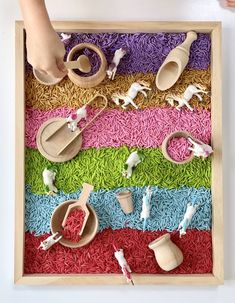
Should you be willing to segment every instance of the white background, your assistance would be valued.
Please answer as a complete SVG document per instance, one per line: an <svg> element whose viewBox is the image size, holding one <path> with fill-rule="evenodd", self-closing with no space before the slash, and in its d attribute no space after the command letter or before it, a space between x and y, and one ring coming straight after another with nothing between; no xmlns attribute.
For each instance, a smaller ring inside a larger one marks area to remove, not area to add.
<svg viewBox="0 0 235 303"><path fill-rule="evenodd" d="M50 0L46 1L51 19L58 20L82 20L86 19L95 20L160 20L164 21L177 20L221 20L223 24L223 68L224 148L225 236L225 285L217 287L204 287L154 286L127 286L107 287L103 286L71 287L59 286L55 287L49 286L33 287L13 286L14 249L14 124L14 25L15 19L21 19L17 0L0 0L0 64L1 68L0 79L0 128L1 132L0 139L1 183L0 220L1 224L0 253L0 294L1 302L28 302L39 303L46 302L128 302L175 302L186 302L195 303L234 301L235 279L235 239L234 235L235 225L235 203L234 199L235 187L235 145L234 141L235 113L235 11L224 9L219 6L218 0L75 0Z"/></svg>

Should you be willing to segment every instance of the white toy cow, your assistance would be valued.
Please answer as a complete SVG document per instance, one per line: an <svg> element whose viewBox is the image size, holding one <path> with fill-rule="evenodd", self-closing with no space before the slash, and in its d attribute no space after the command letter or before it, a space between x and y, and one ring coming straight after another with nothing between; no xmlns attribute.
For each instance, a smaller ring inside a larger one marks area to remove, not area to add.
<svg viewBox="0 0 235 303"><path fill-rule="evenodd" d="M143 161L144 157L144 155L139 151L135 151L130 154L124 165L123 176L127 178L130 178L132 175L133 170L137 165Z"/></svg>
<svg viewBox="0 0 235 303"><path fill-rule="evenodd" d="M57 170L54 166L50 166L50 167L44 169L42 174L43 178L43 181L46 187L47 192L49 195L53 195L57 193L58 191L58 190L54 184L55 183L55 179L57 171Z"/></svg>
<svg viewBox="0 0 235 303"><path fill-rule="evenodd" d="M208 92L204 90L204 89L201 85L197 84L193 84L195 85L189 85L185 91L183 95L168 94L166 98L166 99L171 106L174 106L174 101L178 101L178 105L176 107L177 111L181 109L181 107L185 106L191 111L193 111L193 109L190 105L189 102L193 96L193 95L197 96L200 101L202 101L202 98L200 94L199 96L199 93L203 93L207 94Z"/></svg>
<svg viewBox="0 0 235 303"><path fill-rule="evenodd" d="M213 154L213 150L211 146L203 143L198 143L196 142L191 138L190 137L188 138L189 142L194 146L192 147L188 147L189 150L193 152L194 156L198 157L202 157L204 159L208 157L212 152Z"/></svg>
<svg viewBox="0 0 235 303"><path fill-rule="evenodd" d="M122 48L116 50L113 58L111 63L108 68L107 73L109 79L114 80L114 78L116 74L117 68L119 64L121 59L126 55L126 50Z"/></svg>
<svg viewBox="0 0 235 303"><path fill-rule="evenodd" d="M40 243L40 247L39 245L38 249L41 248L43 250L47 250L56 243L62 238L62 235L60 235L60 237L58 232L56 232Z"/></svg>
<svg viewBox="0 0 235 303"><path fill-rule="evenodd" d="M181 237L186 234L186 231L191 221L193 216L196 212L199 207L200 206L192 203L188 203L187 206L186 212L185 212L183 220L180 223L177 230L180 232L180 237Z"/></svg>
<svg viewBox="0 0 235 303"><path fill-rule="evenodd" d="M85 104L84 106L78 109L76 113L71 114L66 120L67 124L69 129L73 132L78 128L78 123L83 119L85 119L86 121L87 116L87 112Z"/></svg>
<svg viewBox="0 0 235 303"><path fill-rule="evenodd" d="M137 96L138 92L142 93L145 96L143 97L147 97L145 90L151 90L148 83L144 81L137 81L139 82L134 82L130 87L127 93L126 94L122 94L118 93L113 94L111 98L115 104L120 105L120 100L123 100L124 102L121 107L124 109L130 104L136 108L137 110L138 108L138 106L133 101L136 96Z"/></svg>

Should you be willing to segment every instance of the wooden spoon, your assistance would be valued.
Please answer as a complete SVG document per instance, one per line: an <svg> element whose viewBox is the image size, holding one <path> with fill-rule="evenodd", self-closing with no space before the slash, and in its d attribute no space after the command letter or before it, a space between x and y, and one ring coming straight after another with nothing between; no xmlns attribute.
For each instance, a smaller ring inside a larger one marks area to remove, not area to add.
<svg viewBox="0 0 235 303"><path fill-rule="evenodd" d="M90 194L92 191L94 187L92 185L85 183L83 184L83 188L79 198L77 202L70 204L67 209L66 213L62 222L62 226L63 228L65 227L67 218L69 214L72 210L76 208L80 208L85 212L85 216L83 222L82 227L79 233L80 236L82 234L89 216L89 211L86 204Z"/></svg>
<svg viewBox="0 0 235 303"><path fill-rule="evenodd" d="M88 57L84 55L80 55L77 60L73 61L69 61L65 62L64 63L67 69L78 69L82 72L85 73L89 73L91 70L91 65Z"/></svg>

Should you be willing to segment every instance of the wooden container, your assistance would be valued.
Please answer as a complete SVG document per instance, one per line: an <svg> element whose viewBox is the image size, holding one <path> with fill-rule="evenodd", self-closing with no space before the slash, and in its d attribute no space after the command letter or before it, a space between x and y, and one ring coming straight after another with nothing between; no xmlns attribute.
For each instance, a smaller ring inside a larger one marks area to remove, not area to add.
<svg viewBox="0 0 235 303"><path fill-rule="evenodd" d="M116 198L117 198L123 211L125 214L129 214L133 212L133 208L132 193L129 191L123 191L116 194Z"/></svg>
<svg viewBox="0 0 235 303"><path fill-rule="evenodd" d="M170 238L170 234L166 234L158 238L149 244L149 248L153 250L155 255L156 260L158 264L163 270L168 271L169 271L179 266L183 261L183 255L180 249L172 242Z"/></svg>
<svg viewBox="0 0 235 303"><path fill-rule="evenodd" d="M212 159L212 231L213 267L211 273L203 274L139 274L133 273L132 277L135 285L142 284L156 284L161 285L165 284L178 285L217 285L223 283L224 275L223 264L224 260L223 245L223 190L222 167L222 99L221 84L222 80L221 73L221 22L196 22L194 21L184 22L100 22L84 21L80 22L76 21L60 21L51 23L57 32L75 32L84 33L105 32L132 33L141 32L146 33L169 32L187 32L192 30L198 33L206 33L210 35L211 39L211 98L212 140L214 152ZM74 274L70 275L62 274L28 274L24 273L25 229L25 102L25 78L24 74L25 56L25 34L24 23L21 21L16 21L16 82L16 99L15 103L16 111L16 131L15 154L16 156L15 187L15 268L14 279L16 284L33 285L42 285L49 284L63 285L126 284L122 274Z"/></svg>
<svg viewBox="0 0 235 303"><path fill-rule="evenodd" d="M72 61L74 56L77 52L87 48L96 52L99 57L100 57L100 61L101 61L99 69L97 73L90 76L84 77L77 74L72 70L68 70L68 76L72 82L80 87L85 88L90 88L96 86L103 81L106 76L107 65L107 61L105 56L101 49L95 45L90 43L81 43L72 48L68 55L67 60L68 61Z"/></svg>
<svg viewBox="0 0 235 303"><path fill-rule="evenodd" d="M98 218L94 209L91 205L87 204L87 205L89 212L89 216L81 237L80 241L76 243L64 238L63 238L58 242L64 246L72 248L76 248L81 247L86 245L90 242L92 241L96 234L98 229ZM69 205L70 205L76 202L75 200L70 200L64 202L57 207L54 211L51 218L51 232L53 233L60 232L62 229L62 222L64 218Z"/></svg>

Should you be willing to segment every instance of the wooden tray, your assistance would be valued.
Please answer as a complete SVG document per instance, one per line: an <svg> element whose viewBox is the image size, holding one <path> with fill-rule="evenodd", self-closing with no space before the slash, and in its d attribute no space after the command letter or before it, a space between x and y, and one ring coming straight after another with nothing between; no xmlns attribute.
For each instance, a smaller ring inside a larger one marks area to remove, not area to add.
<svg viewBox="0 0 235 303"><path fill-rule="evenodd" d="M211 33L211 104L212 126L212 143L215 151L213 155L212 166L212 234L213 256L213 270L212 274L190 274L172 275L166 274L162 275L154 274L132 274L136 284L199 284L203 285L208 284L223 284L223 206L222 177L222 110L221 87L221 26L220 22L88 22L69 22L53 22L54 29L59 32L126 32L132 33L137 32L185 32L192 30L201 33ZM24 251L25 183L25 128L24 123L25 119L24 72L25 59L24 46L24 35L25 35L23 22L17 20L16 25L16 111L16 175L15 192L16 196L15 207L15 283L22 284L124 284L125 280L121 274L83 274L71 275L56 274L51 275L39 274L27 275L23 273Z"/></svg>

